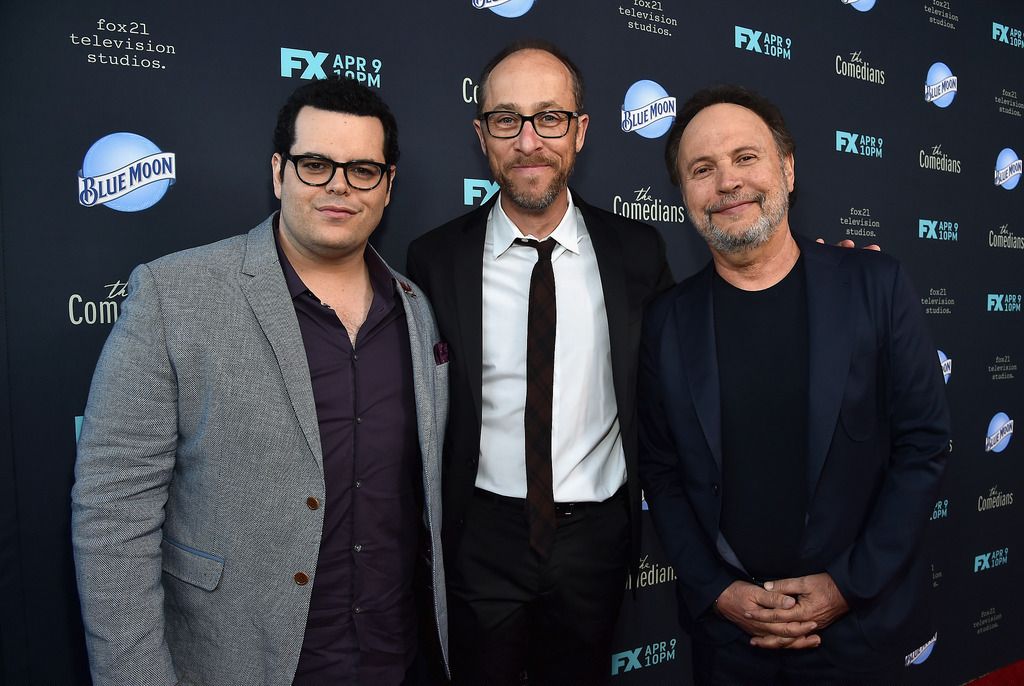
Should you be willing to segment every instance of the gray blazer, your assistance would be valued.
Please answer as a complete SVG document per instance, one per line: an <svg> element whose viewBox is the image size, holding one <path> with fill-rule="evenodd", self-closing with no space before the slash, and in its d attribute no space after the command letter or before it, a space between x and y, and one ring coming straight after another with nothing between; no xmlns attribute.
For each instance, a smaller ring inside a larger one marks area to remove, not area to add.
<svg viewBox="0 0 1024 686"><path fill-rule="evenodd" d="M72 530L78 585L94 684L194 684L254 686L290 684L299 659L312 585L296 583L297 573L315 576L324 509L310 510L307 497L325 498L323 462L310 376L298 323L276 251L271 217L247 234L161 258L132 271L127 299L104 347L93 379L79 443L72 500ZM424 525L429 532L433 601L438 638L447 670L447 617L441 549L440 452L448 407L447 361L435 365L434 346L440 341L427 298L397 273L396 292L406 311L411 350L425 498Z"/></svg>

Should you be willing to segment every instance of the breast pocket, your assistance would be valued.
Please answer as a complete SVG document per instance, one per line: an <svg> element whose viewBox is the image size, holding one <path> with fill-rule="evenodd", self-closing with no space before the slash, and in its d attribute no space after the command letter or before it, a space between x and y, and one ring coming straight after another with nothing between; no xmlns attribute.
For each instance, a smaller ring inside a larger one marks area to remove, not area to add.
<svg viewBox="0 0 1024 686"><path fill-rule="evenodd" d="M877 350L855 348L851 358L850 371L848 375L840 412L840 421L847 436L854 441L866 441L877 433L880 420L878 414L882 406L880 395L883 391L881 361Z"/></svg>
<svg viewBox="0 0 1024 686"><path fill-rule="evenodd" d="M162 555L162 568L163 572L179 580L207 591L214 591L219 584L223 573L224 559L209 553L204 552L176 542L164 537L161 545Z"/></svg>

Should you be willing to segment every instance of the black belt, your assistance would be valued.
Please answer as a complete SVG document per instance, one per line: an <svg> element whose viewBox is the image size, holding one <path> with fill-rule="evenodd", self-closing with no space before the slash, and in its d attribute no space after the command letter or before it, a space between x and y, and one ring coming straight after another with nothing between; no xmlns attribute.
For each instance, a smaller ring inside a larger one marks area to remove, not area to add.
<svg viewBox="0 0 1024 686"><path fill-rule="evenodd" d="M626 500L627 494L627 488L624 484L617 492L604 501L554 502L556 517L569 517L577 513L600 506L611 505L617 502ZM508 509L515 509L520 512L524 511L526 499L512 497L499 494L479 488L474 488L474 497Z"/></svg>

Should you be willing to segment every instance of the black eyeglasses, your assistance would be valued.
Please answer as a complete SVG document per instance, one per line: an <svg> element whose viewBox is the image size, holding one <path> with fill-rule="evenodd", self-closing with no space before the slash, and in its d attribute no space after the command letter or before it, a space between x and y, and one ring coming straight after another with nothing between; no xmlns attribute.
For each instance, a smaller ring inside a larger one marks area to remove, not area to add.
<svg viewBox="0 0 1024 686"><path fill-rule="evenodd" d="M315 186L324 186L331 182L338 168L343 169L344 178L350 187L360 190L371 190L377 187L389 170L388 164L364 160L357 160L345 162L337 162L328 158L311 155L302 155L294 156L285 152L283 157L292 161L295 167L297 178L306 185Z"/></svg>
<svg viewBox="0 0 1024 686"><path fill-rule="evenodd" d="M543 138L562 138L568 133L570 122L581 115L577 112L558 110L544 110L531 115L525 115L511 111L494 111L482 113L478 119L484 122L488 132L492 137L505 139L517 137L521 132L525 122L531 122L537 135Z"/></svg>

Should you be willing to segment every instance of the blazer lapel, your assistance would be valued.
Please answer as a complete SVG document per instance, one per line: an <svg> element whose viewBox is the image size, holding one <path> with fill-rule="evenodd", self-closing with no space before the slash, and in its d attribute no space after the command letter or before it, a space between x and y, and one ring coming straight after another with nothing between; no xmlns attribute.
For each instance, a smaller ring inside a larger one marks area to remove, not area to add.
<svg viewBox="0 0 1024 686"><path fill-rule="evenodd" d="M627 396L629 371L636 361L629 359L629 316L622 247L615 232L609 227L574 192L573 199L583 216L587 232L592 240L599 270L605 305L611 355L613 378L616 400L620 413L620 423L628 420L622 413L631 405Z"/></svg>
<svg viewBox="0 0 1024 686"><path fill-rule="evenodd" d="M273 218L271 217L249 233L241 273L240 286L273 350L297 419L319 469L323 474L323 462L318 423L306 355L293 305L278 258L273 235Z"/></svg>
<svg viewBox="0 0 1024 686"><path fill-rule="evenodd" d="M435 406L434 378L433 371L436 363L433 357L433 344L434 337L433 322L428 318L424 318L425 312L421 303L426 301L420 291L416 290L388 265L369 243L367 249L373 251L391 274L394 280L395 297L402 303L409 340L414 386L414 398L418 432L425 472L437 440L435 429L435 413L439 410Z"/></svg>
<svg viewBox="0 0 1024 686"><path fill-rule="evenodd" d="M681 343L681 356L690 387L696 412L708 445L718 468L722 469L721 412L721 401L714 328L712 288L713 264L710 264L695 277L696 282L677 299L675 320L678 338Z"/></svg>
<svg viewBox="0 0 1024 686"><path fill-rule="evenodd" d="M482 361L482 272L483 259L488 259L483 254L486 231L486 221L495 200L491 200L468 218L462 229L464 237L452 247L452 267L454 274L456 313L455 319L458 327L459 339L454 350L469 386L474 403L477 425L481 423Z"/></svg>
<svg viewBox="0 0 1024 686"><path fill-rule="evenodd" d="M809 341L808 438L808 496L812 499L828 453L837 422L850 364L851 318L848 313L850 286L850 279L836 253L819 247L807 240L798 238L805 263L807 284Z"/></svg>

